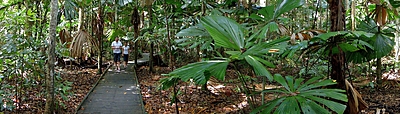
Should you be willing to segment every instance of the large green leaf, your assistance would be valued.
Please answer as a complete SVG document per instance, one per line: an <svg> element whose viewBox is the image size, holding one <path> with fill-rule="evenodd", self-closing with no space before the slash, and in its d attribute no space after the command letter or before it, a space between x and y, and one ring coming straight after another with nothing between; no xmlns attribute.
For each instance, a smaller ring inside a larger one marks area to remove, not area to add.
<svg viewBox="0 0 400 114"><path fill-rule="evenodd" d="M297 99L299 102L303 113L306 114L327 114L330 112L324 108L313 101L308 99L305 99L301 97L297 97Z"/></svg>
<svg viewBox="0 0 400 114"><path fill-rule="evenodd" d="M261 34L263 38L267 37L269 35L266 33L271 32L275 32L273 31L278 32L279 31L278 24L276 22L272 21L273 22L270 22L261 29L260 30L260 36Z"/></svg>
<svg viewBox="0 0 400 114"><path fill-rule="evenodd" d="M395 8L396 8L400 7L400 1L396 0L389 0L389 3Z"/></svg>
<svg viewBox="0 0 400 114"><path fill-rule="evenodd" d="M273 14L274 16L273 12L274 14L274 6L270 5L272 6L267 6L258 11L259 14L263 15L265 21L269 21L269 20L273 19Z"/></svg>
<svg viewBox="0 0 400 114"><path fill-rule="evenodd" d="M279 74L275 74L274 77L275 82L276 81L286 89L287 91L292 92L290 90L292 89L290 88L289 88L288 84L285 79L286 78L284 78Z"/></svg>
<svg viewBox="0 0 400 114"><path fill-rule="evenodd" d="M119 29L113 29L110 34L108 38L109 41L113 41L116 37L119 37L120 40L122 40L121 36L125 36L126 34L123 30Z"/></svg>
<svg viewBox="0 0 400 114"><path fill-rule="evenodd" d="M318 82L308 85L304 87L299 88L300 91L303 91L316 88L325 86L337 84L331 80L324 80L319 82Z"/></svg>
<svg viewBox="0 0 400 114"><path fill-rule="evenodd" d="M65 0L64 3L64 15L66 19L66 20L70 20L74 19L78 16L78 12L75 10L79 8L78 7L72 0Z"/></svg>
<svg viewBox="0 0 400 114"><path fill-rule="evenodd" d="M337 89L316 89L312 90L302 91L301 94L300 92L301 96L314 96L327 97L332 98L337 100L346 101L347 101L347 95L342 93L345 93L345 90Z"/></svg>
<svg viewBox="0 0 400 114"><path fill-rule="evenodd" d="M283 0L278 6L275 10L275 12L273 16L273 18L276 18L282 14L287 12L295 8L302 6L305 2L304 0Z"/></svg>
<svg viewBox="0 0 400 114"><path fill-rule="evenodd" d="M243 34L244 29L241 25L229 18L221 16L208 16L201 19L201 22L212 37L217 45L227 48L238 50L240 50L244 48L244 32Z"/></svg>
<svg viewBox="0 0 400 114"><path fill-rule="evenodd" d="M211 66L206 70L210 72L210 74L220 80L224 80L226 72L227 66L228 66L228 62L221 62L220 64L216 64L212 66Z"/></svg>
<svg viewBox="0 0 400 114"><path fill-rule="evenodd" d="M344 52L354 52L358 50L360 49L358 48L357 47L347 43L340 43L339 46Z"/></svg>
<svg viewBox="0 0 400 114"><path fill-rule="evenodd" d="M345 105L332 101L317 97L313 96L308 96L307 98L311 99L312 100L316 101L326 106L332 110L339 114L343 114L345 109L346 109L346 105Z"/></svg>
<svg viewBox="0 0 400 114"><path fill-rule="evenodd" d="M180 31L176 34L176 37L181 37L185 36L194 37L210 37L210 35L204 27L204 25L203 27L200 23L199 25L194 26L184 29Z"/></svg>
<svg viewBox="0 0 400 114"><path fill-rule="evenodd" d="M287 41L291 39L289 37L285 37L283 38L282 38L274 40L267 42L262 42L250 47L250 48L246 50L243 54L243 56L252 55L264 55L269 51L264 49L275 47L273 46L276 46L276 44L282 43Z"/></svg>
<svg viewBox="0 0 400 114"><path fill-rule="evenodd" d="M283 101L278 107L275 111L274 114L300 114L301 111L297 101L295 97L289 97Z"/></svg>
<svg viewBox="0 0 400 114"><path fill-rule="evenodd" d="M286 99L287 98L284 97L275 99L274 100L267 103L253 110L250 114L256 114L261 111L262 111L261 114L270 114L276 106L282 102L282 101Z"/></svg>
<svg viewBox="0 0 400 114"><path fill-rule="evenodd" d="M212 60L210 61L205 61L193 63L186 65L177 69L173 71L168 74L165 74L165 75L174 77L178 77L182 80L184 81L188 81L190 79L194 79L197 84L205 84L207 80L206 76L204 75L206 71L211 75L216 77L219 79L224 79L226 68L229 62L225 60Z"/></svg>
<svg viewBox="0 0 400 114"><path fill-rule="evenodd" d="M329 32L322 34L319 35L314 37L314 39L319 38L324 41L325 41L330 38L334 36L343 35L348 33L350 32L344 31L337 31L335 32Z"/></svg>
<svg viewBox="0 0 400 114"><path fill-rule="evenodd" d="M249 65L250 64L253 67L255 74L259 76L266 76L271 82L273 79L273 78L271 74L266 68L265 66L252 56L250 55L246 56L245 55L245 59Z"/></svg>
<svg viewBox="0 0 400 114"><path fill-rule="evenodd" d="M385 56L390 53L393 48L394 42L388 37L380 33L376 34L372 41L374 42L369 42L374 45L375 50L373 54L370 55L372 55L371 58L380 58L384 56Z"/></svg>
<svg viewBox="0 0 400 114"><path fill-rule="evenodd" d="M262 63L267 66L273 68L275 68L275 65L272 63L264 59L254 56L253 55L254 58Z"/></svg>
<svg viewBox="0 0 400 114"><path fill-rule="evenodd" d="M324 80L320 81L321 77L315 77L311 79L299 87L300 83L301 84L304 79L300 78L295 80L292 76L285 76L285 78L278 74L274 75L274 80L284 87L277 90L266 90L262 92L272 92L276 94L287 94L280 97L278 101L274 100L255 109L252 113L256 113L258 112L265 113L269 113L273 112L275 114L299 114L303 113L306 114L311 113L322 114L329 113L329 108L334 111L338 113L342 113L347 106L334 101L332 100L338 100L347 102L347 95L345 94L345 90L335 89L320 89L320 87L335 84L330 80ZM323 107L329 107L327 109ZM295 88L300 87L298 89Z"/></svg>

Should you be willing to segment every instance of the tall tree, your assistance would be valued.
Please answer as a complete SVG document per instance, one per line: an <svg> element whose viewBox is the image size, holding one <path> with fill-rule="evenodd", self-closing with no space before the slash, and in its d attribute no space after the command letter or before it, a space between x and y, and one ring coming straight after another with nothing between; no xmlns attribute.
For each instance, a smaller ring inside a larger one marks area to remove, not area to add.
<svg viewBox="0 0 400 114"><path fill-rule="evenodd" d="M103 26L104 28L103 22L104 24L102 9L101 2L102 1L98 0L99 8L98 7L98 12L96 20L96 36L98 39L99 44L98 47L99 45L98 49L99 47L98 56L98 74L101 74L102 72L101 66L102 64L102 47L103 49L102 45L103 47L102 41L103 43L102 39L103 40L102 38L103 34Z"/></svg>
<svg viewBox="0 0 400 114"><path fill-rule="evenodd" d="M47 46L48 54L48 58L47 65L48 69L46 77L46 93L47 91L45 110L45 114L50 114L54 112L54 70L55 64L54 66L55 60L55 46L56 30L57 24L58 4L58 0L51 0L51 5L50 24L48 42L48 48Z"/></svg>
<svg viewBox="0 0 400 114"><path fill-rule="evenodd" d="M355 114L359 113L359 111L364 109L367 108L367 103L366 105L362 99L363 98L357 98L359 97L354 98L354 94L358 93L357 90L352 89L348 83L349 82L346 83L345 73L346 69L346 63L345 54L343 50L339 45L340 43L345 42L345 38L342 37L344 36L338 35L340 36L335 36L331 38L329 42L332 44L329 48L330 48L330 62L332 70L331 69L330 75L332 79L337 81L338 85L335 87L337 88L346 90L348 99L347 105L346 109L344 113L349 114ZM345 23L346 22L345 17L345 13L346 13L343 0L328 0L330 13L330 19L331 25L330 30L331 32L336 31L344 31L346 26Z"/></svg>
<svg viewBox="0 0 400 114"><path fill-rule="evenodd" d="M338 88L346 90L345 81L345 56L343 50L338 46L338 42L343 42L344 39L339 36L334 36L334 37L330 39L332 44L336 44L330 47L331 50L330 54L330 62L332 70L331 69L330 75L332 79L337 81L338 84L337 87ZM345 27L345 11L344 9L343 0L328 0L330 13L330 19L331 25L330 30L331 32L336 31L343 31ZM337 53L333 53L333 48L335 47L339 48ZM348 113L348 108L347 108L345 113Z"/></svg>
<svg viewBox="0 0 400 114"><path fill-rule="evenodd" d="M140 17L139 12L137 6L135 6L132 13L131 18L131 22L134 28L134 38L135 40L137 39L140 33L139 28L140 20L139 15ZM134 42L134 55L135 67L137 67L138 51L138 45L137 41Z"/></svg>

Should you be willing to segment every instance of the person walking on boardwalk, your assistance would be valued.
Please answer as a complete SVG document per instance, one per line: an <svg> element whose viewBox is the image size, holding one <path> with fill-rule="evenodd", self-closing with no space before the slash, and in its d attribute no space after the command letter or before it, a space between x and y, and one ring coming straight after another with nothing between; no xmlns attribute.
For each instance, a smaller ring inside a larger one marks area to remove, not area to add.
<svg viewBox="0 0 400 114"><path fill-rule="evenodd" d="M112 42L111 46L113 50L114 56L114 66L116 66L116 72L120 72L120 62L121 52L122 44L118 37L117 38L116 36L115 41Z"/></svg>
<svg viewBox="0 0 400 114"><path fill-rule="evenodd" d="M130 48L130 47L127 41L125 42L124 43L124 44L122 48L123 50L123 55L124 63L123 61L124 69L128 68L127 67L127 65L129 58L129 52L131 51Z"/></svg>

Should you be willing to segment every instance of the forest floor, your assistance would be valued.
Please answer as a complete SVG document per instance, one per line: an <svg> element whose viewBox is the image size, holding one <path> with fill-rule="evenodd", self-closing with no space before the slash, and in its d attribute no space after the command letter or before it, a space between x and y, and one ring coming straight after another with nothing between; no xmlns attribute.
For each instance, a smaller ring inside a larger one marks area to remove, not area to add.
<svg viewBox="0 0 400 114"><path fill-rule="evenodd" d="M58 83L56 87L55 100L56 98L55 104L57 105L55 111L58 114L66 114L75 113L76 110L85 97L90 91L94 86L95 83L100 79L101 75L97 73L98 69L56 69L56 73L60 75L55 76L56 83ZM26 114L37 114L44 113L46 98L44 92L46 87L32 87L24 88L27 90L18 90L22 92L17 94L14 98L11 98L12 101L14 101L14 110L10 112L11 111L5 110L3 113L0 109L0 114L21 114L19 113ZM18 86L14 80L7 80L11 86ZM103 72L104 70L107 68L103 68ZM62 84L59 83L62 82Z"/></svg>
<svg viewBox="0 0 400 114"><path fill-rule="evenodd" d="M241 84L233 70L227 70L225 81L221 81L211 78L208 84L208 91L202 90L200 86L197 86L192 83L183 82L179 82L176 88L179 88L178 97L178 109L180 113L185 114L212 113L219 113L242 114L251 112L251 105L259 106L261 101L261 96L255 96L254 100L257 102L250 103L243 90L237 89ZM160 80L165 77L160 74L166 74L172 70L166 67L154 67L154 73L149 73L149 67L143 66L137 70L138 77L145 106L145 110L150 114L169 113L176 113L175 103L171 103L173 96L173 88L165 90L159 90ZM74 113L75 111L93 86L100 77L100 75L96 74L97 70L95 69L77 69L73 70L67 69L59 69L58 72L61 72L60 79L70 82L72 87L64 93L67 99L63 99L58 93L57 98L58 104L61 102L64 106L58 108L57 113ZM400 114L400 86L396 83L387 83L386 86L379 89L373 89L372 87L364 82L369 82L371 81L362 81L354 82L358 91L362 94L363 98L368 104L369 108L364 111L370 114L375 114L376 110L385 108L390 114ZM20 104L17 111L16 109L12 112L4 112L7 113L42 113L44 110L44 106L45 100L44 95L37 96L39 92L44 90L44 88L31 88L32 90L20 95L25 97L14 98L13 100ZM251 87L257 90L261 90L261 79L257 79L256 77L251 77L258 80L249 83L248 87ZM271 94L265 94L265 100L267 101L275 98L279 95ZM266 85L267 88L276 88L275 84ZM62 91L62 86L58 88ZM23 99L21 103L18 99Z"/></svg>
<svg viewBox="0 0 400 114"><path fill-rule="evenodd" d="M160 86L159 80L163 78L162 74L166 74L171 71L171 70L166 67L154 67L154 73L149 73L149 68L143 65L137 72L140 85L146 110L149 114L170 113L176 113L177 108L180 113L187 114L212 113L242 114L251 112L250 104L244 93L237 89L240 84L237 77L233 71L228 70L224 81L219 81L212 78L208 83L208 89L211 92L202 91L200 87L191 83L181 82L175 88L179 88L178 97L178 109L172 101L174 91L172 87L166 90L161 90L157 88ZM391 84L387 87L383 87L379 89L374 89L367 85L362 85L356 86L357 90L362 94L363 98L369 106L369 108L363 111L369 114L375 114L376 110L385 108L386 112L390 114L400 114L400 86ZM261 90L261 84L259 80L251 83L250 87L255 87L256 90ZM266 101L274 99L278 95L268 94L264 96ZM260 95L253 98L258 102L252 103L256 106L259 106L261 99ZM272 84L265 86L271 88L277 87Z"/></svg>

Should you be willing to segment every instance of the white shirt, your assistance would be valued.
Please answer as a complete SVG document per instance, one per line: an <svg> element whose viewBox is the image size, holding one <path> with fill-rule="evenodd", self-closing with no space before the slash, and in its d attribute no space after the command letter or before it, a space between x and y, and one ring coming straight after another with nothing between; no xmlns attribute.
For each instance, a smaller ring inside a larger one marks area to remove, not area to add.
<svg viewBox="0 0 400 114"><path fill-rule="evenodd" d="M123 49L123 54L128 54L129 48L129 44L128 46L124 46L122 47Z"/></svg>
<svg viewBox="0 0 400 114"><path fill-rule="evenodd" d="M123 45L122 44L119 40L118 42L114 41L113 41L111 45L113 48L113 46L117 49L113 49L113 53L121 53L121 49L119 48Z"/></svg>

